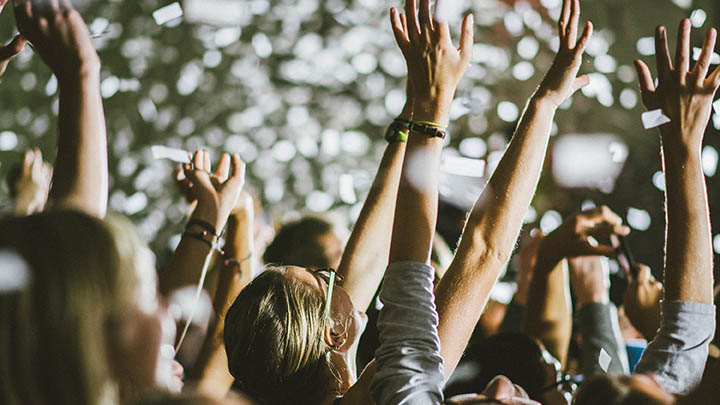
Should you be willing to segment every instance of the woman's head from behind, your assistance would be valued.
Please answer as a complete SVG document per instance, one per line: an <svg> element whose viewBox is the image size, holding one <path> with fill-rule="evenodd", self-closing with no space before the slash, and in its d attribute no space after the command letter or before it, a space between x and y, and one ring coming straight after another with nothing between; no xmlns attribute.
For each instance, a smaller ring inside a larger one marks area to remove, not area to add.
<svg viewBox="0 0 720 405"><path fill-rule="evenodd" d="M346 352L360 338L353 315L357 313L352 306L347 295L341 287L335 285L331 307L331 320L326 322L325 311L327 284L310 270L294 267L269 267L242 291L228 312L225 324L225 342L230 372L245 392L261 403L276 404L294 402L313 404L319 403L333 393L340 392L344 377L340 375L342 367L336 364L334 354Z"/></svg>
<svg viewBox="0 0 720 405"><path fill-rule="evenodd" d="M142 276L136 268L139 264L138 257L127 255L127 236L119 236L100 220L73 211L60 211L19 218L10 218L0 222L0 250L12 251L21 257L29 266L31 281L23 290L0 296L0 351L8 351L0 355L0 374L3 381L1 397L4 403L60 403L93 404L114 393L116 385L112 383L113 370L107 365L113 351L122 351L132 337L117 338L121 331L130 334L134 330L127 321L134 309L139 307Z"/></svg>

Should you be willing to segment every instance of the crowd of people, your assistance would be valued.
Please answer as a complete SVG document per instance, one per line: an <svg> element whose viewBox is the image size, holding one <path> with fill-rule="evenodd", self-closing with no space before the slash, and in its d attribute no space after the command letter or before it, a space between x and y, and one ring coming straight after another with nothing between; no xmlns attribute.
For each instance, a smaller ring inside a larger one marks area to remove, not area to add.
<svg viewBox="0 0 720 405"><path fill-rule="evenodd" d="M7 179L16 209L0 221L0 341L0 403L7 404L375 404L543 404L612 405L720 404L720 351L714 342L716 314L708 199L702 167L701 148L720 80L720 68L710 69L718 31L708 29L698 61L691 65L690 20L680 22L675 58L670 57L666 27L656 28L657 80L643 61L636 62L643 102L649 110L660 109L671 120L659 127L665 183L666 225L663 282L656 281L648 267L625 260L622 267L628 281L621 306L611 300L607 261L620 253L617 242L631 231L608 206L595 207L570 216L549 235L533 232L523 236L513 260L518 271L516 292L496 322L486 318L490 293L511 260L544 163L553 121L560 106L590 80L579 72L594 25L580 22L580 0L564 0L558 23L559 48L551 66L528 101L503 156L466 219L455 253L438 254L444 245L436 233L440 158L455 91L470 63L473 50L473 15L463 18L458 46L454 46L447 21L438 21L428 0L407 0L403 9L390 8L390 26L407 65L407 102L386 132L387 145L374 181L349 238L323 218L309 217L282 226L271 242L260 229L262 208L245 181L245 164L238 155L223 153L213 169L209 150L198 150L175 172L178 188L189 204L189 218L169 264L156 270L152 253L128 220L107 211L109 175L107 137L100 87L101 62L82 17L67 0L13 0L18 36L0 50L0 73L13 68L10 59L29 44L57 78L59 93L57 151L52 168L37 150L29 150ZM208 296L212 315L199 327L191 315L177 317L169 298L189 286L195 307ZM252 265L262 259L265 267L255 276ZM630 337L643 338L647 345L630 344Z"/></svg>

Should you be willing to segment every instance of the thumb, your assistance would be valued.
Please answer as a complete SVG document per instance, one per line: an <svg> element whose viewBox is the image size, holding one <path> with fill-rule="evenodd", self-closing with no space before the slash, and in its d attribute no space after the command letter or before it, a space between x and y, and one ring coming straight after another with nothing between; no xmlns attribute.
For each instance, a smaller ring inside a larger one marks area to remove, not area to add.
<svg viewBox="0 0 720 405"><path fill-rule="evenodd" d="M23 49L27 41L21 34L17 34L10 43L4 46L0 47L0 59L8 59L20 53Z"/></svg>
<svg viewBox="0 0 720 405"><path fill-rule="evenodd" d="M590 79L588 75L582 75L577 77L574 81L572 89L572 93L574 93L590 84Z"/></svg>
<svg viewBox="0 0 720 405"><path fill-rule="evenodd" d="M474 18L472 14L468 14L464 19L462 23L462 31L460 39L459 47L458 49L463 60L469 63L471 59L472 55L473 42L474 32Z"/></svg>

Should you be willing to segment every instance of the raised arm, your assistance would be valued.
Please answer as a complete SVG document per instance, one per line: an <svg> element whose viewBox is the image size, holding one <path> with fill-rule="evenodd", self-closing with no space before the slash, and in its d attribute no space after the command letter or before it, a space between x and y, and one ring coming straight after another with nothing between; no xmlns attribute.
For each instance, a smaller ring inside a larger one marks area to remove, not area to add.
<svg viewBox="0 0 720 405"><path fill-rule="evenodd" d="M656 37L658 84L656 89L649 69L643 61L636 61L644 103L648 109L660 108L672 121L660 127L663 164L666 180L666 205L667 215L665 273L665 299L671 301L683 301L713 304L712 247L706 187L702 168L701 151L704 134L709 121L714 97L720 84L720 67L708 76L710 61L716 42L717 32L713 27L707 32L701 55L694 68L690 71L690 20L684 19L679 29L675 66L669 56L665 26L658 27Z"/></svg>
<svg viewBox="0 0 720 405"><path fill-rule="evenodd" d="M617 309L611 302L609 297L610 284L608 259L600 256L583 256L569 259L568 263L571 286L575 297L575 315L582 340L582 372L584 376L588 377L594 374L603 373L618 375L625 375L629 373L629 366L626 348L620 332ZM600 362L603 350L610 358L610 363L605 365Z"/></svg>
<svg viewBox="0 0 720 405"><path fill-rule="evenodd" d="M357 310L366 311L383 277L388 261L395 205L406 146L406 142L390 142L384 153L374 181L345 248L337 271L344 275L344 286ZM408 100L399 118L412 119L413 98L408 82Z"/></svg>
<svg viewBox="0 0 720 405"><path fill-rule="evenodd" d="M684 19L680 26L674 67L668 50L665 26L658 27L656 34L656 49L658 76L658 86L654 85L649 68L641 61L636 62L644 103L648 109L660 108L672 121L660 127L663 164L666 181L666 213L667 217L665 271L664 275L665 293L661 327L656 337L648 346L636 368L636 373L652 373L665 389L673 393L687 393L700 381L708 353L708 345L715 331L715 309L713 305L713 258L707 197L701 158L702 141L710 117L713 100L720 83L720 67L708 76L710 61L716 42L717 32L713 27L707 32L700 57L694 67L690 71L690 20Z"/></svg>
<svg viewBox="0 0 720 405"><path fill-rule="evenodd" d="M538 89L530 99L506 152L470 215L454 260L435 292L440 320L439 331L447 376L451 375L463 352L486 303L489 293L501 270L509 259L537 184L544 159L554 115L558 107L577 90L589 82L586 76L576 77L581 65L583 52L593 26L588 22L581 37L577 40L579 13L579 0L565 0L559 23L560 39L560 49L551 68Z"/></svg>
<svg viewBox="0 0 720 405"><path fill-rule="evenodd" d="M11 191L15 197L15 208L14 213L18 216L31 215L37 213L42 212L47 201L52 173L52 166L48 163L43 161L42 155L39 149L26 150L19 172L19 177L13 186Z"/></svg>
<svg viewBox="0 0 720 405"><path fill-rule="evenodd" d="M169 264L159 276L159 290L166 295L175 289L189 285L196 285L203 277L219 233L224 228L232 209L235 205L244 184L245 172L245 165L237 155L222 154L216 173L211 171L209 152L199 149L194 155L192 164L188 164L183 167L186 176L193 184L192 188L197 204L189 220L180 243L176 249Z"/></svg>
<svg viewBox="0 0 720 405"><path fill-rule="evenodd" d="M220 400L227 397L234 380L228 369L228 362L223 339L225 316L228 310L240 292L252 279L253 231L253 202L251 197L244 193L239 199L228 220L224 250L225 255L219 266L219 275L213 305L215 319L208 331L193 369L188 374L188 385L193 386L201 393Z"/></svg>
<svg viewBox="0 0 720 405"><path fill-rule="evenodd" d="M622 225L622 219L605 206L601 206L566 218L562 225L549 234L541 241L533 277L531 281L527 307L535 309L526 313L525 330L528 334L539 339L547 347L548 351L565 364L572 326L572 319L570 302L568 270L563 259L582 256L595 255L614 256L614 248L606 245L600 245L590 242L589 237L608 237L609 232L625 235L631 230ZM595 294L581 297L582 301L603 300L602 291Z"/></svg>
<svg viewBox="0 0 720 405"><path fill-rule="evenodd" d="M464 18L460 49L456 49L451 42L448 25L430 18L429 0L420 0L418 14L415 9L415 0L406 2L406 14L400 14L393 8L391 14L393 29L398 43L407 61L410 82L417 95L415 102L405 158L402 169L390 251L390 262L380 296L385 305L379 315L378 324L380 345L376 353L375 365L376 371L372 386L373 397L379 405L406 404L440 404L442 400L442 383L444 378L437 327L438 320L434 305L433 284L434 269L428 264L437 217L438 201L438 175L443 138L426 134L414 124L437 123L446 125L450 106L457 84L467 68L471 56L472 34L472 16Z"/></svg>
<svg viewBox="0 0 720 405"><path fill-rule="evenodd" d="M32 43L35 50L57 78L59 91L58 148L50 196L58 204L72 207L99 217L104 217L107 209L108 189L107 138L100 86L100 60L92 44L89 32L80 14L73 8L68 0L50 0L42 3L29 0L16 0L15 16L20 33Z"/></svg>

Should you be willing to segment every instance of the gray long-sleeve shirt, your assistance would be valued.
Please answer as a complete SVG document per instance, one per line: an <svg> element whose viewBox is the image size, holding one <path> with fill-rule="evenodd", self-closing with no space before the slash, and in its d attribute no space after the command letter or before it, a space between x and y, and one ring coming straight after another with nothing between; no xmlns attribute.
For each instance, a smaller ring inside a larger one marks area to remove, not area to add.
<svg viewBox="0 0 720 405"><path fill-rule="evenodd" d="M613 304L589 303L582 306L577 313L576 318L582 338L583 374L587 377L591 375L606 372L610 374L622 375L629 373L629 364L624 342L620 334L617 309ZM610 356L610 361L606 370L601 366L599 359L603 350Z"/></svg>
<svg viewBox="0 0 720 405"><path fill-rule="evenodd" d="M662 304L663 313L661 328L653 341L648 345L635 369L635 373L650 374L654 375L661 386L669 392L675 394L686 394L693 390L699 383L702 377L707 359L709 344L715 332L715 306L708 304L670 301Z"/></svg>
<svg viewBox="0 0 720 405"><path fill-rule="evenodd" d="M387 270L380 296L384 306L379 315L378 324L380 345L376 352L376 371L371 388L372 395L378 405L436 405L442 403L443 361L440 355L440 343L437 330L438 317L434 302L433 285L434 269L426 264L411 262L392 263Z"/></svg>

